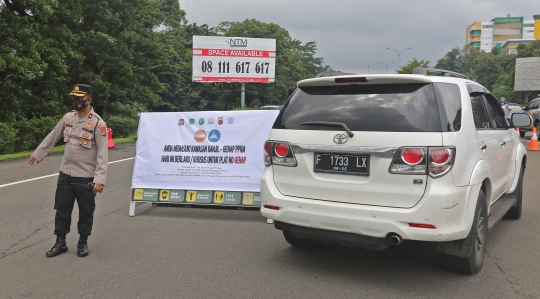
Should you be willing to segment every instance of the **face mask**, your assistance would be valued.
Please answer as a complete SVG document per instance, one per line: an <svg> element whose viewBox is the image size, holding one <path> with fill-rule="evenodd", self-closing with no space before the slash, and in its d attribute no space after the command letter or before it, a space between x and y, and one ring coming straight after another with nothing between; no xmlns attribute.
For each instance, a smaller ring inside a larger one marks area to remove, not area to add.
<svg viewBox="0 0 540 299"><path fill-rule="evenodd" d="M88 105L86 100L73 99L73 107L78 111L84 110L87 106Z"/></svg>

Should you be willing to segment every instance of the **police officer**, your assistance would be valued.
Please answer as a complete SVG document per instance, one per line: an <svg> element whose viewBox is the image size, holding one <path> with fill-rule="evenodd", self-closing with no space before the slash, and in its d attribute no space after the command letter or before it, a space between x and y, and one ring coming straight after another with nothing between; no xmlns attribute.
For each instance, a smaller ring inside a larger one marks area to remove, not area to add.
<svg viewBox="0 0 540 299"><path fill-rule="evenodd" d="M106 124L100 116L96 114L91 106L92 100L92 86L84 84L74 84L72 92L68 94L72 97L74 110L64 115L60 121L41 143L28 160L29 165L42 161L56 143L63 137L66 144L56 189L54 209L56 209L54 234L56 235L56 242L50 251L46 253L46 257L54 257L69 250L66 244L66 236L70 231L72 210L76 199L79 210L78 232L80 236L77 247L77 255L82 258L89 254L87 239L91 235L95 205L95 197L97 192L101 192L106 182L108 159L108 144Z"/></svg>

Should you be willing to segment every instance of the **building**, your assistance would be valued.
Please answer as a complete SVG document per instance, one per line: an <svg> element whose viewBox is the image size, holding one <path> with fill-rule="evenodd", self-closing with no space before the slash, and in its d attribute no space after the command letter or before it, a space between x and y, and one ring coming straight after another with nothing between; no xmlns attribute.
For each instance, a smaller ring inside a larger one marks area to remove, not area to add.
<svg viewBox="0 0 540 299"><path fill-rule="evenodd" d="M475 22L468 26L466 30L466 43L473 47L477 47L484 51L489 52L495 47L501 51L503 50L503 45L510 40L531 40L540 39L540 15L535 15L533 20L526 20L522 17L512 17L508 14L507 17L497 17L488 22ZM507 46L516 48L515 42Z"/></svg>

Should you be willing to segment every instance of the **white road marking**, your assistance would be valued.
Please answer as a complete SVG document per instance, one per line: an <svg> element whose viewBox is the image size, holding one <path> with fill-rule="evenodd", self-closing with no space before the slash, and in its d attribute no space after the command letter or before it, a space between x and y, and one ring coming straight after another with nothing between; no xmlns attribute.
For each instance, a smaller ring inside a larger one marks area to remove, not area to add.
<svg viewBox="0 0 540 299"><path fill-rule="evenodd" d="M0 185L0 188L23 183L41 179L51 177L60 175L57 172L56 174L52 174L44 176L34 178L20 181L6 184ZM131 157L129 158L123 159L110 162L107 164L112 164L129 160L135 159L135 157Z"/></svg>

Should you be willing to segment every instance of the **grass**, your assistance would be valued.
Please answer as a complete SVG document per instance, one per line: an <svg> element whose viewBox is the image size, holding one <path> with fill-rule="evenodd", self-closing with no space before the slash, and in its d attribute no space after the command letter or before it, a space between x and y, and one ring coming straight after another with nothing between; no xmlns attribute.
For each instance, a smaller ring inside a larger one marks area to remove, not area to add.
<svg viewBox="0 0 540 299"><path fill-rule="evenodd" d="M30 157L33 152L34 151L26 151L28 152L24 152L2 155L0 155L0 161L4 161L23 158L27 158ZM135 141L137 138L136 134L132 136L124 138L113 138L114 145L119 144L126 143ZM64 152L65 145L60 145L62 146L57 146L52 149L49 154L62 153Z"/></svg>

